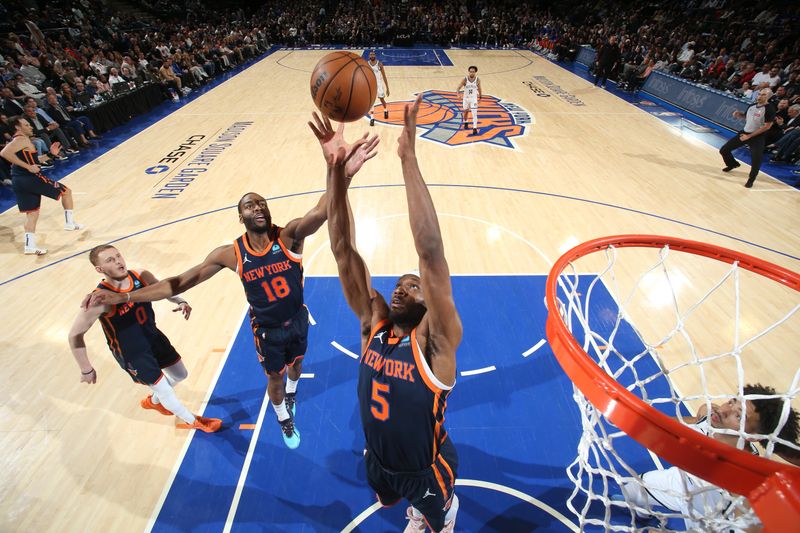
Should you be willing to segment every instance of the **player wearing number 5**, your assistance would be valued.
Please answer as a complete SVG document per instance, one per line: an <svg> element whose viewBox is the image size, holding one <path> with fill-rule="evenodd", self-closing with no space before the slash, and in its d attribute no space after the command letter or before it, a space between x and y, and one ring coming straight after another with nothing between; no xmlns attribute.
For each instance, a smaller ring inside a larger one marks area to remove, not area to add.
<svg viewBox="0 0 800 533"><path fill-rule="evenodd" d="M329 216L330 239L345 297L360 321L362 348L359 370L358 393L360 412L366 443L365 457L368 482L383 506L391 506L404 497L411 505L407 510L408 524L405 531L424 531L427 525L432 531L453 531L459 501L453 492L457 471L457 453L443 425L447 400L456 379L456 352L462 337L462 326L453 300L450 276L435 208L418 166L415 151L415 126L421 97L412 105L407 105L404 112L405 126L400 136L398 149L405 183L411 229L419 261L419 273L402 275L398 280L388 305L383 297L371 288L368 271L354 244L352 223L348 214L343 150L325 152L331 170Z"/></svg>
<svg viewBox="0 0 800 533"><path fill-rule="evenodd" d="M213 250L202 263L177 276L165 279L153 285L131 293L128 301L135 302L155 301L177 295L207 280L225 268L236 272L242 282L250 309L251 324L258 358L268 378L268 395L277 415L284 441L291 450L300 445L300 435L294 424L296 390L307 345L308 312L303 303L303 279L302 256L304 239L318 230L327 218L327 195L323 195L316 206L303 217L292 220L283 227L273 224L266 199L255 193L246 193L238 203L239 220L245 227L246 232L232 243ZM333 142L346 151L348 159L345 172L350 178L374 155L378 137L366 140L366 136L353 145L347 145L342 140L341 132L331 132L327 142ZM115 304L125 300L126 296L109 291L96 291L87 297L86 306ZM284 373L288 375L284 384Z"/></svg>

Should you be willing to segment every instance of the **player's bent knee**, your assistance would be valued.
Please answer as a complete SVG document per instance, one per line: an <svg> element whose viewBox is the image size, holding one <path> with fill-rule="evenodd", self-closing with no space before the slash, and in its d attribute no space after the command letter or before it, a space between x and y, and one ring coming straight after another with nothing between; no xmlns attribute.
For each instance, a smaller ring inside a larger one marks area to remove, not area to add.
<svg viewBox="0 0 800 533"><path fill-rule="evenodd" d="M170 379L174 383L182 381L188 377L188 370L182 361L178 361L178 362L162 370Z"/></svg>

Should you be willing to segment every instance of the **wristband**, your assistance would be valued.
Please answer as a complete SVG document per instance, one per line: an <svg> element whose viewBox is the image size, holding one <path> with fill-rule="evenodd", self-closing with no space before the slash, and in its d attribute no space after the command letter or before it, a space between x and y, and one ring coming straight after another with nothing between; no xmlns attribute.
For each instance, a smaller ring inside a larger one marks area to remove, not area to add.
<svg viewBox="0 0 800 533"><path fill-rule="evenodd" d="M82 375L89 375L95 372L95 369L92 368L90 371L86 372L82 372Z"/></svg>

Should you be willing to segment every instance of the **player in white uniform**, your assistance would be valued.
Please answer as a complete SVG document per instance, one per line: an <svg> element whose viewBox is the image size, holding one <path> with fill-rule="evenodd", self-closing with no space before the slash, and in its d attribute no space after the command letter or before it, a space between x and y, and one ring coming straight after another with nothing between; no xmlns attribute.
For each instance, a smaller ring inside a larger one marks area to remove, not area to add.
<svg viewBox="0 0 800 533"><path fill-rule="evenodd" d="M641 477L641 483L634 481L623 483L621 487L626 501L641 508L650 509L654 506L661 506L689 517L706 515L710 512L725 512L725 492L720 488L674 466L668 469L645 472ZM710 416L705 405L701 406L696 417L683 417L682 421L686 423L693 429L719 441L734 446L738 444L739 435L719 432L726 429L739 433L741 418L745 417L745 433L767 435L773 433L778 427L783 406L783 399L777 398L745 400L745 409L739 400L735 398L720 406L712 404ZM798 413L791 408L789 418L777 434L786 441L798 443ZM774 453L789 462L800 466L800 452L785 445L775 444ZM775 395L775 389L756 384L744 386L743 395ZM746 439L746 450L758 455L758 450L753 443L756 439ZM686 517L686 528L693 531L701 525Z"/></svg>
<svg viewBox="0 0 800 533"><path fill-rule="evenodd" d="M375 75L377 82L377 100L379 100L383 106L384 110L384 119L388 119L388 110L385 98L389 96L390 92L389 91L388 82L382 62L377 61L375 51L370 51L368 63ZM374 126L374 111L377 104L373 104L373 107L370 111L370 126Z"/></svg>
<svg viewBox="0 0 800 533"><path fill-rule="evenodd" d="M471 111L472 119L473 136L478 134L477 126L478 112L478 102L482 95L482 91L480 81L477 77L477 72L478 68L475 66L468 67L468 76L463 79L458 87L457 92L464 91L462 110L464 125L464 129L468 129L467 113Z"/></svg>

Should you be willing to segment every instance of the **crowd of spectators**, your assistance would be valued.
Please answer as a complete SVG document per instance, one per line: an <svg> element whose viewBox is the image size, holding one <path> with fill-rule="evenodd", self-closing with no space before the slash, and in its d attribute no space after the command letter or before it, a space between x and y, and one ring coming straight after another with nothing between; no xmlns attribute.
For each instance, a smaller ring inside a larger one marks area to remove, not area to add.
<svg viewBox="0 0 800 533"><path fill-rule="evenodd" d="M612 56L619 58L607 76L622 83L641 83L652 70L662 71L752 100L760 88L769 87L775 92L774 103L783 111L800 102L800 6L772 0L755 3L742 0L684 0L641 2L598 0L591 2L540 0L533 2L506 0L274 0L222 8L210 0L140 0L135 5L149 13L116 11L104 0L0 0L0 33L0 78L0 133L7 136L4 125L10 115L30 113L37 117L37 131L50 138L41 151L45 160L49 143L56 137L70 152L77 151L96 134L81 116L80 110L144 83L159 84L167 97L176 100L215 76L265 51L272 44L287 46L338 44L360 47L428 43L443 46L470 46L512 48L532 47L560 60L573 60L580 46L615 47Z"/></svg>

